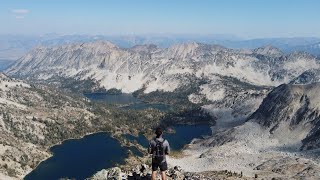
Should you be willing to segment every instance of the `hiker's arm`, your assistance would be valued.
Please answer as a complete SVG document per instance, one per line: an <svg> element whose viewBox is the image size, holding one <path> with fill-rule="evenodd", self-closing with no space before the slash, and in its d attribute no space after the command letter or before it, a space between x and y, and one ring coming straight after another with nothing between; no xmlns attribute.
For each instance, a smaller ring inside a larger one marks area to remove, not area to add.
<svg viewBox="0 0 320 180"><path fill-rule="evenodd" d="M149 142L148 153L150 154L154 153L152 151L152 144L153 143Z"/></svg>
<svg viewBox="0 0 320 180"><path fill-rule="evenodd" d="M165 142L167 142L166 145L165 154L167 154L167 156L170 152L170 146L168 141Z"/></svg>

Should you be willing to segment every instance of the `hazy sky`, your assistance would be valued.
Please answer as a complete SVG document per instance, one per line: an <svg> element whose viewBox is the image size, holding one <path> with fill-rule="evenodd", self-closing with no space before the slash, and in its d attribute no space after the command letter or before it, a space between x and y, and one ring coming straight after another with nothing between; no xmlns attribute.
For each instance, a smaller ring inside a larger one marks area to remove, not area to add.
<svg viewBox="0 0 320 180"><path fill-rule="evenodd" d="M51 33L74 34L144 34L148 33L201 34L232 34L243 37L282 37L305 36L315 36L320 37L320 0L1 0L0 7L0 34L38 34Z"/></svg>

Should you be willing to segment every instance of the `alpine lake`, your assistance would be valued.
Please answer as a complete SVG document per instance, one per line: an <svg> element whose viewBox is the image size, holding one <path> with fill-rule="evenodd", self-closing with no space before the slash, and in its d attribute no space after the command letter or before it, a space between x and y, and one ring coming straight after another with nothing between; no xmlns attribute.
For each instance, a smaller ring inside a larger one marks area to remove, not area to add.
<svg viewBox="0 0 320 180"><path fill-rule="evenodd" d="M62 178L67 178L81 180L90 177L98 171L103 169L112 167L119 164L124 164L126 157L127 159L130 150L135 156L143 156L144 154L137 148L133 146L129 147L121 146L120 142L109 134L104 132L101 132L85 136L80 139L70 139L63 142L50 148L53 156L42 162L30 173L24 178L27 180L56 180ZM180 151L185 145L190 143L195 138L201 138L205 136L211 135L212 131L208 124L190 125L183 125L182 124L170 126L174 133L164 133L164 138L168 140L172 151ZM149 108L157 109L161 111L170 111L171 109L170 105L162 104L152 104L143 102L129 94L90 93L84 95L92 101L98 101L113 104L120 104L119 108L122 108L138 110ZM122 136L129 141L140 144L142 147L147 148L149 144L149 140L142 134L135 136L128 134Z"/></svg>

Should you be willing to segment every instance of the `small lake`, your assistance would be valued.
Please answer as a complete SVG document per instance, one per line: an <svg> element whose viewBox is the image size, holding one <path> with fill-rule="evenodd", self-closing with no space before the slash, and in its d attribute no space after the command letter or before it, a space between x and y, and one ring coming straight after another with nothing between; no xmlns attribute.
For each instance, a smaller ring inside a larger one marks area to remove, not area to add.
<svg viewBox="0 0 320 180"><path fill-rule="evenodd" d="M90 177L98 171L103 169L112 167L116 164L120 164L124 163L124 159L128 157L129 149L135 156L143 157L143 153L139 151L136 147L122 147L119 142L119 141L113 138L107 133L98 133L86 136L80 139L73 139L64 141L61 145L53 146L50 150L53 154L53 156L39 164L38 167L25 177L25 180L56 180L65 177L79 179L81 180ZM200 138L206 135L211 135L211 130L209 125L202 124L200 125L176 125L172 127L176 133L164 134L164 138L168 140L172 150L181 150L185 145L190 143L193 138ZM137 137L130 135L123 135L130 141L135 141L142 145L144 148L148 148L149 142L144 135L141 134Z"/></svg>
<svg viewBox="0 0 320 180"><path fill-rule="evenodd" d="M198 125L176 125L172 127L174 129L175 133L166 133L163 135L165 139L166 139L169 141L171 149L174 150L181 150L185 145L190 143L194 138L201 138L204 136L212 135L212 131L209 124L200 124Z"/></svg>
<svg viewBox="0 0 320 180"><path fill-rule="evenodd" d="M131 94L124 94L126 93L118 94L98 93L85 93L84 95L88 98L93 101L102 102L104 102L108 104L113 104L126 105L121 107L123 109L142 110L150 108L155 109L157 109L161 111L168 111L172 110L170 105L157 103L147 103L142 101L135 97Z"/></svg>
<svg viewBox="0 0 320 180"><path fill-rule="evenodd" d="M26 180L55 180L61 178L72 178L81 180L90 177L98 171L103 169L112 167L118 164L122 164L130 151L135 155L141 157L144 155L140 150L133 146L131 147L122 147L119 142L119 141L113 138L107 133L98 133L86 136L80 139L73 139L64 141L61 145L53 146L50 150L54 156L40 163L38 167L25 177ZM195 138L201 138L202 136L211 135L211 129L209 125L205 124L201 124L199 125L175 125L171 127L175 133L165 133L164 138L168 140L172 150L177 151L182 149L185 145L190 143ZM130 94L120 94L114 95L103 93L92 93L84 95L94 101L99 101L111 104L120 104L125 105L130 104L127 106L121 106L120 108L132 109L139 110L149 108L158 109L162 111L166 111L171 109L170 106L162 104L151 104L145 103L134 97ZM149 145L149 141L141 132L138 137L130 135L123 135L127 140L136 142L147 149Z"/></svg>
<svg viewBox="0 0 320 180"><path fill-rule="evenodd" d="M124 137L125 138L129 141L134 142L135 142L141 145L142 147L147 148L149 147L149 141L143 134L139 133L139 135L137 137L130 134L125 134Z"/></svg>
<svg viewBox="0 0 320 180"><path fill-rule="evenodd" d="M38 167L25 177L26 180L56 180L65 177L79 179L83 179L87 178L91 176L98 171L102 169L111 167L118 163L124 163L124 159L128 156L128 148L122 147L118 141L106 133L97 133L90 135L86 136L80 139L73 139L65 141L60 145L53 146L50 150L53 154L52 157L42 162Z"/></svg>
<svg viewBox="0 0 320 180"><path fill-rule="evenodd" d="M212 135L212 131L209 125L207 124L200 124L198 125L175 125L171 127L175 132L173 133L164 133L163 137L168 141L172 150L177 151L182 149L185 145L190 143L194 138L202 138L202 136L205 136ZM127 140L138 143L145 148L149 147L149 142L147 138L141 134L140 133L137 137L127 134L128 135L124 135Z"/></svg>

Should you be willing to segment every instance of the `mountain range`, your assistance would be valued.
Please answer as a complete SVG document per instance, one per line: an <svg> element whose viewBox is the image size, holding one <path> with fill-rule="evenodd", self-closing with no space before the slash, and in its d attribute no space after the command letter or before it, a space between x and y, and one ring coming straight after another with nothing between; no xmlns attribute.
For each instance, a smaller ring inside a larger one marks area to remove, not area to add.
<svg viewBox="0 0 320 180"><path fill-rule="evenodd" d="M52 33L39 36L33 35L0 35L0 59L11 60L16 60L32 49L38 46L53 46L62 45L68 43L76 43L93 42L98 40L109 41L123 48L130 48L136 45L150 44L154 44L162 48L166 48L175 44L178 44L190 42L197 42L207 44L219 44L226 47L239 49L243 48L248 49L252 49L269 45L274 46L282 50L283 52L288 53L295 51L304 51L316 55L320 55L319 46L320 38L310 37L280 38L268 38L246 39L241 38L231 35L221 34L199 35L181 34L183 35L175 34L157 34L135 35L63 35Z"/></svg>
<svg viewBox="0 0 320 180"><path fill-rule="evenodd" d="M219 45L190 42L163 47L151 44L141 45L136 45L130 48L122 48L108 41L95 41L68 44L55 46L43 46L35 48L20 58L4 72L10 76L23 79L29 82L41 83L63 87L73 79L80 83L76 86L82 86L81 82L93 82L95 86L90 86L92 92L98 89L111 90L116 89L126 93L135 93L147 95L153 94L158 96L162 93L182 94L177 98L186 98L190 103L198 105L217 120L216 124L213 128L213 136L194 141L185 149L183 158L168 158L169 165L180 165L184 170L193 172L225 169L243 171L245 175L253 176L256 172L260 176L268 178L301 179L310 179L320 177L318 152L320 147L319 118L320 101L318 95L320 87L319 83L320 61L318 57L306 52L293 52L287 53L271 45L248 49L232 49ZM169 102L175 102L172 95Z"/></svg>
<svg viewBox="0 0 320 180"><path fill-rule="evenodd" d="M90 80L96 82L97 86L107 89L118 89L126 93L131 93L141 89L146 94L157 91L172 92L177 91L181 87L187 86L200 79L202 83L188 95L189 102L198 103L209 102L220 108L232 108L232 114L239 112L238 116L247 115L255 111L262 100L272 88L287 83L299 85L311 84L319 81L320 60L310 54L302 52L295 52L287 54L272 46L266 46L254 49L240 50L226 48L222 46L197 43L193 42L175 45L165 48L161 48L155 45L138 45L131 48L121 48L107 41L98 41L94 42L73 44L51 47L39 47L31 51L17 61L5 71L10 76L49 83L63 83L61 78L70 78L82 81ZM251 102L248 109L236 104L244 105L240 102ZM270 126L260 115L259 120ZM256 98L253 98L253 94L257 94ZM285 107L292 107L286 103ZM273 122L269 116L267 119ZM246 109L246 112L240 110ZM255 112L256 117L258 112Z"/></svg>
<svg viewBox="0 0 320 180"><path fill-rule="evenodd" d="M274 47L270 46L266 46L251 50L239 50L231 49L216 45L210 45L192 42L170 46L169 48L161 48L154 45L138 45L128 49L119 47L107 41L96 41L96 42L72 44L52 47L39 47L34 49L18 60L6 70L6 73L18 77L24 77L42 80L50 79L56 76L63 77L72 77L82 79L93 79L99 82L100 85L107 89L115 88L120 89L124 92L131 92L145 87L145 92L149 92L159 90L172 91L185 82L181 81L180 75L184 74L194 76L198 78L207 78L213 82L215 75L234 77L240 80L251 84L265 86L275 86L284 83L288 83L293 79L308 70L313 69L319 69L320 61L315 57L309 54L301 52L297 52L286 54Z"/></svg>

